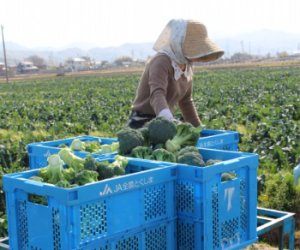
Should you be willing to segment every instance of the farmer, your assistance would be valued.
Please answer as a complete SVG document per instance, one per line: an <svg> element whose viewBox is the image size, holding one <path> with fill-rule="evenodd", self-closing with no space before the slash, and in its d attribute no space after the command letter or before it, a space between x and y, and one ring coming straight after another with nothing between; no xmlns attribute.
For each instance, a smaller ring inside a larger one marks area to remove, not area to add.
<svg viewBox="0 0 300 250"><path fill-rule="evenodd" d="M132 128L140 128L148 121L158 116L162 116L170 120L174 119L173 113L177 104L180 108L184 121L191 123L193 126L197 127L202 124L192 99L192 79L193 75L192 66L193 62L207 62L215 60L221 57L225 52L208 38L206 28L202 23L192 20L172 19L165 27L155 43L153 49L157 52L146 65L145 69L141 78L132 107L132 111L127 124Z"/></svg>

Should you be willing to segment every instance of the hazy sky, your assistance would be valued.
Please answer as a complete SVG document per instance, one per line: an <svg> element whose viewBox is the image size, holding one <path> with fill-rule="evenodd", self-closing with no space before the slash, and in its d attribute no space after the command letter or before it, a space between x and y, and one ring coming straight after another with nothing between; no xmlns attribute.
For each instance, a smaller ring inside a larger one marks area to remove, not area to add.
<svg viewBox="0 0 300 250"><path fill-rule="evenodd" d="M4 27L5 41L12 41L28 47L49 47L60 48L76 42L86 43L102 47L117 46L126 43L154 42L158 35L169 20L173 18L191 18L199 20L206 24L210 37L219 38L237 33L241 33L263 29L271 29L296 33L300 33L300 0L180 0L102 0L0 0L0 22Z"/></svg>

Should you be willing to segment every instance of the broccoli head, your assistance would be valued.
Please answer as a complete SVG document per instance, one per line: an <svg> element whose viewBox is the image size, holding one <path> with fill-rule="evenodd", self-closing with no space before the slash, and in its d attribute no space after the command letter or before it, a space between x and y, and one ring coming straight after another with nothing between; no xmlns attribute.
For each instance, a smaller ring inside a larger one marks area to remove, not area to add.
<svg viewBox="0 0 300 250"><path fill-rule="evenodd" d="M63 180L63 179L59 181L55 184L55 185L59 187L66 188L70 188L71 186L71 185L67 180Z"/></svg>
<svg viewBox="0 0 300 250"><path fill-rule="evenodd" d="M96 153L103 154L112 153L112 149L110 144L105 144L101 146L101 149Z"/></svg>
<svg viewBox="0 0 300 250"><path fill-rule="evenodd" d="M73 183L75 178L75 174L76 174L74 169L69 167L70 168L64 168L63 171L63 175L64 179L68 181L69 183Z"/></svg>
<svg viewBox="0 0 300 250"><path fill-rule="evenodd" d="M99 138L98 140L92 141L88 141L84 142L85 148L84 152L85 151L92 153L95 153L99 151L101 147L101 139Z"/></svg>
<svg viewBox="0 0 300 250"><path fill-rule="evenodd" d="M183 154L178 156L177 162L179 163L186 164L194 166L198 166L203 167L205 166L205 163L202 158L200 154L199 153L191 152L187 152Z"/></svg>
<svg viewBox="0 0 300 250"><path fill-rule="evenodd" d="M148 144L149 140L149 134L148 123L146 123L143 127L138 129L142 134L144 138L145 142L147 142Z"/></svg>
<svg viewBox="0 0 300 250"><path fill-rule="evenodd" d="M125 174L125 169L128 164L128 159L125 157L120 155L116 155L115 157L115 161L110 164L109 164L108 168L112 168L113 170L113 174L114 176L123 175Z"/></svg>
<svg viewBox="0 0 300 250"><path fill-rule="evenodd" d="M76 151L85 151L86 147L85 146L85 142L84 142L79 139L74 139L71 144L70 147L71 150Z"/></svg>
<svg viewBox="0 0 300 250"><path fill-rule="evenodd" d="M77 173L76 172L75 179L75 184L81 185L85 185L85 184L98 181L98 173L95 171L84 169Z"/></svg>
<svg viewBox="0 0 300 250"><path fill-rule="evenodd" d="M63 172L64 169L63 168L64 162L60 159L59 155L55 154L48 157L48 166L39 170L39 175L43 180L44 181L48 183L55 184L59 181L63 179L64 179Z"/></svg>
<svg viewBox="0 0 300 250"><path fill-rule="evenodd" d="M58 154L59 154L60 158L64 161L67 166L68 164L68 167L75 168L73 169L77 172L83 169L84 168L84 164L85 160L73 154L71 150L68 148L64 148L60 150Z"/></svg>
<svg viewBox="0 0 300 250"><path fill-rule="evenodd" d="M119 153L122 155L130 154L133 148L144 145L144 138L141 132L141 131L127 127L125 128L124 128L117 133L117 135L119 143Z"/></svg>
<svg viewBox="0 0 300 250"><path fill-rule="evenodd" d="M91 155L90 154L88 155L84 158L84 169L90 170L97 171L97 167L98 168L96 159Z"/></svg>
<svg viewBox="0 0 300 250"><path fill-rule="evenodd" d="M131 155L132 157L144 159L150 159L152 153L152 149L146 146L140 146L136 147L132 150Z"/></svg>
<svg viewBox="0 0 300 250"><path fill-rule="evenodd" d="M179 156L185 154L187 152L193 152L197 154L199 153L199 149L194 146L188 146L184 147L181 149L180 150L177 154L177 156Z"/></svg>
<svg viewBox="0 0 300 250"><path fill-rule="evenodd" d="M171 162L176 162L176 157L173 153L166 150L166 149L161 148L159 149L154 150L152 154L151 159L160 161Z"/></svg>
<svg viewBox="0 0 300 250"><path fill-rule="evenodd" d="M70 149L73 151L88 151L86 152L94 153L100 150L101 146L101 139L100 139L96 141L81 141L80 139L76 138L77 139L73 139L72 144L71 142Z"/></svg>
<svg viewBox="0 0 300 250"><path fill-rule="evenodd" d="M175 152L181 149L182 147L187 146L194 146L198 140L200 135L201 127L196 127L198 128L193 127L190 123L184 122L177 125L176 128L177 131L175 136L171 139L167 140L166 144L166 149L171 152Z"/></svg>
<svg viewBox="0 0 300 250"><path fill-rule="evenodd" d="M163 117L157 117L153 119L147 124L147 125L149 133L149 142L152 144L157 144L164 143L168 140L173 138L175 136L176 132L176 125L171 121Z"/></svg>

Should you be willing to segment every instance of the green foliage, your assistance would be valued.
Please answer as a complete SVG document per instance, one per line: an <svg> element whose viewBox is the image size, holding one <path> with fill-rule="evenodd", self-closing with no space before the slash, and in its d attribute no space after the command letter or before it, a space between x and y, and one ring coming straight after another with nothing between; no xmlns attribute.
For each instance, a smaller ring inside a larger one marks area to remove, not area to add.
<svg viewBox="0 0 300 250"><path fill-rule="evenodd" d="M270 208L287 211L296 211L300 206L300 187L295 187L293 177L291 173L281 171L278 173L267 177L267 181L265 183L265 191L261 193L260 198L259 196L260 205L265 207Z"/></svg>
<svg viewBox="0 0 300 250"><path fill-rule="evenodd" d="M128 118L140 75L130 75L126 76L59 78L43 80L29 80L0 85L0 218L4 218L5 206L1 180L3 174L21 171L28 167L28 157L26 145L35 142L65 138L70 136L89 135L112 137L123 127ZM300 92L299 83L300 73L299 68L264 68L242 69L210 70L194 74L193 100L203 123L210 129L238 130L242 136L238 150L248 152L256 152L260 155L259 168L259 174L266 174L266 181L272 180L275 173L284 170L290 173L295 166L300 156ZM5 223L0 221L0 236L4 234ZM180 119L181 115L178 109L175 117ZM278 183L284 182L281 178ZM270 207L276 204L269 203Z"/></svg>

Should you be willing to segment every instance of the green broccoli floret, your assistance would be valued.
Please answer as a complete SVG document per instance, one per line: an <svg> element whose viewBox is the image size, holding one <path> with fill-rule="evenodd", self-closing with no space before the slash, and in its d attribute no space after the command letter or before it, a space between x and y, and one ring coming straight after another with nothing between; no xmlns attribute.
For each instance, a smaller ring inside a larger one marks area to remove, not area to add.
<svg viewBox="0 0 300 250"><path fill-rule="evenodd" d="M136 147L132 150L131 155L132 157L144 159L150 159L152 153L152 149L146 146L140 146Z"/></svg>
<svg viewBox="0 0 300 250"><path fill-rule="evenodd" d="M181 149L180 150L177 154L177 158L178 157L181 155L185 154L187 152L193 152L197 154L199 153L199 149L194 146L187 146L185 147L184 147Z"/></svg>
<svg viewBox="0 0 300 250"><path fill-rule="evenodd" d="M117 135L119 143L119 153L122 155L130 154L133 148L137 147L138 146L143 146L144 144L144 138L142 134L139 130L128 128L130 127L126 127L118 132Z"/></svg>
<svg viewBox="0 0 300 250"><path fill-rule="evenodd" d="M157 117L153 119L148 123L149 137L149 142L152 144L158 144L162 143L164 144L167 140L171 139L175 136L176 132L176 125L171 121L163 117Z"/></svg>
<svg viewBox="0 0 300 250"><path fill-rule="evenodd" d="M71 150L76 151L85 151L86 147L85 146L85 142L84 142L79 139L74 139L71 144L70 147Z"/></svg>
<svg viewBox="0 0 300 250"><path fill-rule="evenodd" d="M187 152L179 156L178 157L177 162L179 163L186 164L194 166L198 166L203 167L205 166L205 163L202 158L200 154L199 153L191 152Z"/></svg>
<svg viewBox="0 0 300 250"><path fill-rule="evenodd" d="M88 141L84 142L85 144L85 150L83 150L91 153L95 153L98 152L101 148L101 139L96 140L98 141Z"/></svg>
<svg viewBox="0 0 300 250"><path fill-rule="evenodd" d="M108 168L112 168L113 170L114 175L118 176L119 175L124 175L125 173L125 169L128 164L128 159L125 157L120 155L116 155L115 157L115 161L110 164L109 164Z"/></svg>
<svg viewBox="0 0 300 250"><path fill-rule="evenodd" d="M81 185L85 185L85 184L98 181L98 173L96 171L86 170L88 169L84 169L77 173L76 172L75 179L75 184Z"/></svg>
<svg viewBox="0 0 300 250"><path fill-rule="evenodd" d="M64 170L63 168L64 162L60 159L59 155L55 154L48 157L48 166L39 170L39 175L44 181L48 183L55 184L61 180L65 179L64 178L63 171Z"/></svg>
<svg viewBox="0 0 300 250"><path fill-rule="evenodd" d="M101 180L112 177L113 175L113 169L109 169L108 167L110 163L106 160L107 161L103 161L97 162L97 168L98 176L98 180Z"/></svg>
<svg viewBox="0 0 300 250"><path fill-rule="evenodd" d="M68 148L64 148L60 150L58 154L59 154L60 157L65 163L68 167L73 168L77 172L83 169L84 168L84 164L85 160L79 157L78 157L72 153L72 151Z"/></svg>
<svg viewBox="0 0 300 250"><path fill-rule="evenodd" d="M157 149L153 151L151 158L151 159L160 161L171 162L176 162L176 157L173 153L166 150L166 149L160 148L162 149Z"/></svg>
<svg viewBox="0 0 300 250"><path fill-rule="evenodd" d="M68 168L64 168L63 170L63 174L65 181L66 179L69 183L73 183L75 178L75 174L76 174L74 169L69 167Z"/></svg>
<svg viewBox="0 0 300 250"><path fill-rule="evenodd" d="M117 155L113 158L115 158L115 161L120 162L121 166L125 169L127 167L128 163L128 159L125 157L121 155Z"/></svg>
<svg viewBox="0 0 300 250"><path fill-rule="evenodd" d="M55 184L55 185L59 187L66 188L70 188L71 187L71 183L70 185L69 181L65 180L61 180L59 181Z"/></svg>
<svg viewBox="0 0 300 250"><path fill-rule="evenodd" d="M144 140L146 144L149 144L149 134L148 123L146 123L143 127L138 129L141 133L143 136Z"/></svg>
<svg viewBox="0 0 300 250"><path fill-rule="evenodd" d="M187 146L194 146L198 140L200 135L201 127L196 127L198 128L193 127L190 123L183 122L185 123L181 123L176 126L177 131L175 137L174 135L173 139L169 139L166 143L166 149L171 152L175 152L181 149L182 147Z"/></svg>
<svg viewBox="0 0 300 250"><path fill-rule="evenodd" d="M100 149L97 153L102 154L112 153L111 145L107 144L103 144L105 145L102 145Z"/></svg>
<svg viewBox="0 0 300 250"><path fill-rule="evenodd" d="M223 161L216 159L210 159L206 161L206 166L210 166L216 164Z"/></svg>
<svg viewBox="0 0 300 250"><path fill-rule="evenodd" d="M97 165L98 162L96 160L93 156L89 154L90 155L87 155L84 159L84 169L90 170L97 171L98 166Z"/></svg>
<svg viewBox="0 0 300 250"><path fill-rule="evenodd" d="M111 148L111 151L114 152L118 151L119 149L119 142L114 142L110 144L109 144Z"/></svg>

